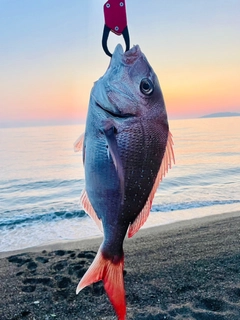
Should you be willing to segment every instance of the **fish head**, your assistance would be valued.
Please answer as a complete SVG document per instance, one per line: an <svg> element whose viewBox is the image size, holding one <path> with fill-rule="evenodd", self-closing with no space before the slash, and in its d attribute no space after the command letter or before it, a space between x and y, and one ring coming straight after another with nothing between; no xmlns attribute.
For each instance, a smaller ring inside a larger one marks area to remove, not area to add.
<svg viewBox="0 0 240 320"><path fill-rule="evenodd" d="M167 121L167 117L162 92L156 75L145 56L141 51L139 45L133 46L129 51L124 52L122 47L119 43L115 49L108 68L104 75L95 83L91 93L92 101L96 108L100 108L109 114L107 116L122 118L144 115L150 111L154 110Z"/></svg>

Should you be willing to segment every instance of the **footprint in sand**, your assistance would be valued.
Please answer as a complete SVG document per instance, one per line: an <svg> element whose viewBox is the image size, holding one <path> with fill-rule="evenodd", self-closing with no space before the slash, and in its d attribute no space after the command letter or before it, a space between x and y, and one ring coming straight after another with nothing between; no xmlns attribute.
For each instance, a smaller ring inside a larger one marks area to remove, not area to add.
<svg viewBox="0 0 240 320"><path fill-rule="evenodd" d="M70 278L68 277L62 276L58 276L56 277L57 283L58 288L63 289L64 289L70 286L72 282Z"/></svg>
<svg viewBox="0 0 240 320"><path fill-rule="evenodd" d="M26 286L23 286L21 289L23 292L30 293L34 292L36 289L36 285L30 285Z"/></svg>
<svg viewBox="0 0 240 320"><path fill-rule="evenodd" d="M225 304L223 300L214 299L210 298L201 298L199 302L199 307L206 310L216 312L220 312L225 310Z"/></svg>
<svg viewBox="0 0 240 320"><path fill-rule="evenodd" d="M49 286L52 287L53 285L52 279L47 277L39 277L33 278L34 277L30 278L26 278L22 281L24 285L25 284L37 284L35 285L41 284L45 286Z"/></svg>
<svg viewBox="0 0 240 320"><path fill-rule="evenodd" d="M235 303L233 304L237 303L240 304L240 288L238 287L233 288L235 287L231 288L230 288L227 293L228 293L228 301L231 303Z"/></svg>
<svg viewBox="0 0 240 320"><path fill-rule="evenodd" d="M68 269L68 274L72 276L73 275L77 277L77 278L81 278L85 273L87 271L87 267L84 267L85 263L85 261L79 261L81 262L73 263L69 264Z"/></svg>
<svg viewBox="0 0 240 320"><path fill-rule="evenodd" d="M66 253L66 251L62 250L59 250L52 252L56 255L60 256L64 256Z"/></svg>
<svg viewBox="0 0 240 320"><path fill-rule="evenodd" d="M41 255L31 258L26 254L17 255L9 257L8 262L13 263L18 267L23 267L15 274L21 278L22 284L21 290L25 293L30 294L37 290L38 286L43 286L47 291L49 287L58 289L54 292L55 300L68 299L75 294L75 286L85 273L92 262L96 255L96 252L92 251L86 251L78 253L74 251L57 250L52 252L43 251ZM91 294L100 295L104 294L104 291L102 283L94 283L89 289ZM45 267L50 277L46 277ZM87 289L85 294L88 294Z"/></svg>
<svg viewBox="0 0 240 320"><path fill-rule="evenodd" d="M70 255L70 256L71 259L75 259L76 257L76 253L74 252L73 251Z"/></svg>
<svg viewBox="0 0 240 320"><path fill-rule="evenodd" d="M22 283L25 285L22 287L22 291L27 293L31 293L35 291L37 286L40 285L51 287L53 287L53 284L52 279L51 279L47 277L43 278L39 277L33 277L29 278L26 278L22 280Z"/></svg>
<svg viewBox="0 0 240 320"><path fill-rule="evenodd" d="M37 261L44 264L48 262L49 260L50 259L41 256L37 256L39 257L36 257L36 261Z"/></svg>
<svg viewBox="0 0 240 320"><path fill-rule="evenodd" d="M83 258L93 260L95 258L96 254L96 252L92 251L85 251L80 253L76 256L79 258Z"/></svg>
<svg viewBox="0 0 240 320"><path fill-rule="evenodd" d="M28 263L27 268L32 271L35 271L36 270L38 265L36 265L38 264L33 261L32 261Z"/></svg>
<svg viewBox="0 0 240 320"><path fill-rule="evenodd" d="M20 255L11 256L7 258L10 263L14 263L17 264L18 267L20 267L25 264L32 261L32 259L28 258L26 258L24 254Z"/></svg>
<svg viewBox="0 0 240 320"><path fill-rule="evenodd" d="M57 262L52 264L51 269L56 272L63 270L66 266L67 268L68 263L67 260L61 260Z"/></svg>

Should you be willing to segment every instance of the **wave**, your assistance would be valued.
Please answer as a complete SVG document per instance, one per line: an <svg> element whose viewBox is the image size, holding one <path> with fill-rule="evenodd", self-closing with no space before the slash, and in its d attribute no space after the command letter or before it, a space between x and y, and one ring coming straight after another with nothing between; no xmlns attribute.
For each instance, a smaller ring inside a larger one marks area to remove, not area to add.
<svg viewBox="0 0 240 320"><path fill-rule="evenodd" d="M170 203L158 205L153 205L151 211L154 212L167 212L179 210L196 209L196 208L207 207L218 205L223 205L240 203L240 200L215 200L211 201L193 201L178 203L174 203L168 204Z"/></svg>
<svg viewBox="0 0 240 320"><path fill-rule="evenodd" d="M14 217L10 218L4 218L0 219L0 229L12 229L18 226L28 226L40 222L42 223L56 221L68 219L79 218L86 216L86 214L84 210L79 210L73 211L61 210L63 211L58 211L47 213L27 215L15 215Z"/></svg>
<svg viewBox="0 0 240 320"><path fill-rule="evenodd" d="M181 190L184 187L188 189L194 186L198 187L211 186L216 184L220 185L219 181L221 178L221 183L223 186L229 183L229 181L234 182L240 174L240 167L217 168L213 170L209 171L209 170L204 171L203 167L198 166L198 172L196 168L194 172L188 171L188 174L184 171L177 176L174 177L174 179L169 179L163 180L163 182L159 184L158 190L168 190L173 191L175 187Z"/></svg>
<svg viewBox="0 0 240 320"><path fill-rule="evenodd" d="M78 210L68 210L63 210L51 210L39 213L39 211L32 210L32 211L28 213L24 210L19 210L16 212L11 211L7 212L0 219L0 230L3 229L14 229L18 227L27 227L34 224L41 223L49 223L59 221L67 220L77 218L83 218L87 216L86 212L82 209ZM223 205L240 203L240 200L215 200L211 201L195 201L172 203L154 204L152 207L151 212L168 212L181 210L194 209L213 206L218 205Z"/></svg>
<svg viewBox="0 0 240 320"><path fill-rule="evenodd" d="M53 188L62 188L71 186L72 187L76 185L82 185L84 181L83 179L72 179L66 180L56 179L40 181L25 180L19 179L14 179L6 181L1 181L0 188L0 190L2 194L4 193L8 194L10 192L15 192L15 191L19 192L19 190L24 190L24 192L26 192L30 190L37 190Z"/></svg>

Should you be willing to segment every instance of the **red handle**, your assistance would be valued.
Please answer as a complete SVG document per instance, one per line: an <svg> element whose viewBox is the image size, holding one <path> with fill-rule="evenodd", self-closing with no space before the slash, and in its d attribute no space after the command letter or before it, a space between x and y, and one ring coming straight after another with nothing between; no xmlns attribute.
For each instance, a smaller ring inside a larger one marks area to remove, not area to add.
<svg viewBox="0 0 240 320"><path fill-rule="evenodd" d="M126 28L127 24L126 9L125 0L120 1L118 0L108 0L104 5L104 10L105 24L109 29L110 27L111 31L118 35L121 35L124 29Z"/></svg>

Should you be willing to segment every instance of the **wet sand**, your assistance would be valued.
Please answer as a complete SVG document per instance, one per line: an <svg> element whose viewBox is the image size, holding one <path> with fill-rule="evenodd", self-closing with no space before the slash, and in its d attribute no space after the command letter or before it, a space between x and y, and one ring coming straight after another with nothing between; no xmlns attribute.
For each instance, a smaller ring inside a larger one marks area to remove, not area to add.
<svg viewBox="0 0 240 320"><path fill-rule="evenodd" d="M125 260L125 285L127 301L127 320L163 319L172 320L191 319L204 320L240 320L240 212L235 212L141 230L136 236L124 242ZM78 282L95 257L101 238L84 241L54 244L47 246L28 249L17 252L0 253L0 286L1 290L0 309L0 319L33 319L37 320L62 319L72 320L77 319L116 319L113 309L105 293L101 282L86 288L76 296L75 292Z"/></svg>

